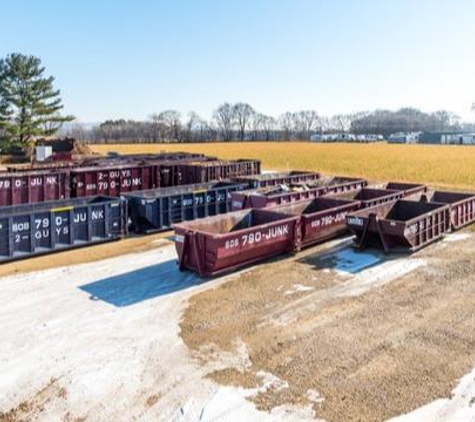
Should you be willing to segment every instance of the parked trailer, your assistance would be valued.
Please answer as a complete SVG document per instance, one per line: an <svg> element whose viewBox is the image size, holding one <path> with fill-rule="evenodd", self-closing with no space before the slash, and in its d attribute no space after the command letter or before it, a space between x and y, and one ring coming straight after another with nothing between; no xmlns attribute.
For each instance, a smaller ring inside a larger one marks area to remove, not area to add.
<svg viewBox="0 0 475 422"><path fill-rule="evenodd" d="M236 180L248 183L250 188L261 188L283 184L294 184L311 183L320 178L320 173L309 171L291 171L289 172L284 172L260 174L261 175L243 176L237 177Z"/></svg>
<svg viewBox="0 0 475 422"><path fill-rule="evenodd" d="M361 249L371 246L381 246L386 254L391 250L400 251L415 251L443 237L450 229L450 209L448 205L443 204L419 202L403 200L380 205L356 212L347 216L347 223L349 228L356 236L357 246Z"/></svg>
<svg viewBox="0 0 475 422"><path fill-rule="evenodd" d="M193 163L186 163L179 166L179 171L181 175L181 184L185 184L204 183L212 181L228 179L233 179L240 176L255 175L260 174L261 170L261 162L257 160L239 159L241 160L227 161L205 161Z"/></svg>
<svg viewBox="0 0 475 422"><path fill-rule="evenodd" d="M249 208L262 208L288 204L315 199L327 194L350 191L363 188L367 185L366 179L360 179L335 177L333 178L323 178L309 185L304 186L292 187L284 185L232 193L232 210L239 210Z"/></svg>
<svg viewBox="0 0 475 422"><path fill-rule="evenodd" d="M349 213L354 212L360 209L360 201L338 199L322 197L310 201L300 202L295 204L276 207L272 209L272 211L299 216L301 220L301 242L302 246L307 246L321 242L338 236L348 232L346 221L346 217Z"/></svg>
<svg viewBox="0 0 475 422"><path fill-rule="evenodd" d="M197 272L202 276L212 276L237 269L275 255L300 250L300 240L299 217L266 210L254 209L235 212L223 215L175 225L175 244L179 259L179 270L189 269Z"/></svg>
<svg viewBox="0 0 475 422"><path fill-rule="evenodd" d="M231 192L247 189L247 184L232 182L212 182L204 184L185 185L176 187L142 191L125 195L129 205L129 215L132 221L133 230L139 233L148 233L170 229L176 223L226 213L231 210Z"/></svg>
<svg viewBox="0 0 475 422"><path fill-rule="evenodd" d="M0 208L0 262L15 260L29 257L117 239L126 234L126 208L125 201L117 198L97 197L48 202L42 203Z"/></svg>
<svg viewBox="0 0 475 422"><path fill-rule="evenodd" d="M0 206L5 206L44 202L62 199L66 199L70 197L70 177L68 171L61 170L43 171L17 173L0 173Z"/></svg>
<svg viewBox="0 0 475 422"><path fill-rule="evenodd" d="M451 230L457 230L465 226L475 222L475 193L468 193L444 191L429 191L422 194L421 201L446 204L450 206L450 212Z"/></svg>
<svg viewBox="0 0 475 422"><path fill-rule="evenodd" d="M330 195L331 197L359 201L361 208L366 208L382 204L400 199L404 197L404 191L398 190L383 189L367 188L363 188L358 190Z"/></svg>
<svg viewBox="0 0 475 422"><path fill-rule="evenodd" d="M383 185L383 189L399 190L404 192L404 196L408 196L428 191L427 190L427 186L425 184L413 183L390 182Z"/></svg>

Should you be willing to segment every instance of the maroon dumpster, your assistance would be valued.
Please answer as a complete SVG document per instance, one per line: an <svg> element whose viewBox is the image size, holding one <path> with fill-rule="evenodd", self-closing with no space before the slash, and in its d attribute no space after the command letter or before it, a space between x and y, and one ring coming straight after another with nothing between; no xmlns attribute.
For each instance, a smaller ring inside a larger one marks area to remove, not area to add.
<svg viewBox="0 0 475 422"><path fill-rule="evenodd" d="M156 165L150 164L148 165L132 165L85 167L71 170L71 197L79 197L99 195L117 197L126 192L156 188L157 173Z"/></svg>
<svg viewBox="0 0 475 422"><path fill-rule="evenodd" d="M363 179L336 177L331 178L322 178L317 180L311 184L292 186L284 185L245 191L231 193L232 203L232 210L238 210L248 208L261 208L294 203L304 201L315 199L329 193L334 193L345 192L363 188L367 185L367 181Z"/></svg>
<svg viewBox="0 0 475 422"><path fill-rule="evenodd" d="M241 176L236 178L240 183L244 182L248 183L250 188L261 188L283 184L302 184L311 183L320 178L320 174L312 171L304 171L294 170L296 171L285 172L269 173L257 175Z"/></svg>
<svg viewBox="0 0 475 422"><path fill-rule="evenodd" d="M427 187L425 184L413 183L394 182L390 182L383 185L383 189L387 189L403 191L405 196L421 193L427 191Z"/></svg>
<svg viewBox="0 0 475 422"><path fill-rule="evenodd" d="M0 206L5 206L43 202L70 198L70 176L68 171L62 170L45 170L43 171L8 173L4 173L0 174Z"/></svg>
<svg viewBox="0 0 475 422"><path fill-rule="evenodd" d="M358 211L347 216L347 224L349 228L356 236L356 244L361 249L371 246L381 247L388 254L390 250L399 251L415 251L443 237L450 229L450 211L449 206L444 204L430 203L402 200L384 204Z"/></svg>
<svg viewBox="0 0 475 422"><path fill-rule="evenodd" d="M360 207L359 201L345 200L322 197L313 200L272 208L273 211L300 216L301 220L301 239L302 246L307 246L321 242L338 236L347 232L346 217L349 213L357 211Z"/></svg>
<svg viewBox="0 0 475 422"><path fill-rule="evenodd" d="M366 208L377 205L382 204L400 199L404 196L404 192L400 190L381 189L369 188L364 188L357 190L347 192L329 195L329 197L353 200L359 201L361 205L361 208Z"/></svg>
<svg viewBox="0 0 475 422"><path fill-rule="evenodd" d="M179 259L179 270L189 269L198 272L200 276L212 276L227 272L270 257L279 254L300 250L300 236L299 217L267 210L251 209L174 225L175 235L175 244Z"/></svg>
<svg viewBox="0 0 475 422"><path fill-rule="evenodd" d="M454 192L446 191L429 191L421 195L421 200L436 203L449 204L450 209L451 230L457 230L474 222L475 220L475 193Z"/></svg>
<svg viewBox="0 0 475 422"><path fill-rule="evenodd" d="M337 177L330 178L326 184L327 188L326 193L328 194L345 192L363 188L367 186L369 182L365 179L361 178Z"/></svg>
<svg viewBox="0 0 475 422"><path fill-rule="evenodd" d="M239 159L240 160L226 161L210 161L190 162L179 165L179 171L181 175L181 184L190 184L203 183L227 179L233 179L239 176L253 175L260 174L261 168L261 163L259 160Z"/></svg>

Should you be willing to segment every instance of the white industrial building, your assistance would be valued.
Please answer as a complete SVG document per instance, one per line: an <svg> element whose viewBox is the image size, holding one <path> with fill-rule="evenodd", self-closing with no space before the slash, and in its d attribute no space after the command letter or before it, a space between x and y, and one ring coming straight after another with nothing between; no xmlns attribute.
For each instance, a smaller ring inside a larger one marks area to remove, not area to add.
<svg viewBox="0 0 475 422"><path fill-rule="evenodd" d="M414 144L419 142L419 138L420 132L414 132L408 133L398 132L400 133L391 134L388 138L388 143L399 143Z"/></svg>

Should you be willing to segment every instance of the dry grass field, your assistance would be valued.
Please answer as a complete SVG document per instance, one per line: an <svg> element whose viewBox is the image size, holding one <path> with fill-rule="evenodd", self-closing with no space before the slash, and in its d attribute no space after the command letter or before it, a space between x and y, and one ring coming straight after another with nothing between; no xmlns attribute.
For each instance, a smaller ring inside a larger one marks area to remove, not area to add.
<svg viewBox="0 0 475 422"><path fill-rule="evenodd" d="M343 143L323 144L304 142L248 142L240 143L175 144L171 145L162 144L96 145L91 148L100 154L109 151L117 151L125 154L180 150L194 152L200 152L226 159L243 157L261 159L265 169L273 169L286 170L291 169L314 170L329 174L353 176L363 176L373 180L419 181L442 187L467 190L475 188L475 148L470 146L400 145L390 145L385 143L371 144L347 144Z"/></svg>

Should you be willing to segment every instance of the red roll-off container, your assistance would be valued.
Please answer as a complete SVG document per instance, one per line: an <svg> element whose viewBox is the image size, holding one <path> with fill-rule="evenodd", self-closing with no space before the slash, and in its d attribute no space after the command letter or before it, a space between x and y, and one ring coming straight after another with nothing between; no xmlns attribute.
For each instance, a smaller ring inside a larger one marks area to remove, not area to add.
<svg viewBox="0 0 475 422"><path fill-rule="evenodd" d="M197 272L202 276L212 276L231 271L278 254L300 250L300 238L299 217L266 210L246 210L175 225L175 244L179 259L179 266L180 270L189 269Z"/></svg>

